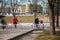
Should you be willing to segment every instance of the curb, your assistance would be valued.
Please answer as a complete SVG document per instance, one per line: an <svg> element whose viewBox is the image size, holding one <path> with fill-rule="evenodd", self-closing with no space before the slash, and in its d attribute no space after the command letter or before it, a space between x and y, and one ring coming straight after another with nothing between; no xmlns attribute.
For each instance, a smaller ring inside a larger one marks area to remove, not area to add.
<svg viewBox="0 0 60 40"><path fill-rule="evenodd" d="M10 39L7 40L15 40L19 37L21 37L33 31L34 31L34 29L32 30L27 32L17 36Z"/></svg>

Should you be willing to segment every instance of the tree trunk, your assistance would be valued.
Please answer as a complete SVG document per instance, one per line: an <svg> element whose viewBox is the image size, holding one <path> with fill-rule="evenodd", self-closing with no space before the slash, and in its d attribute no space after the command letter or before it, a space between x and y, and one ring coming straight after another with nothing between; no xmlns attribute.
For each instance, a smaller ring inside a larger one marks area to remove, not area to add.
<svg viewBox="0 0 60 40"><path fill-rule="evenodd" d="M59 17L57 12L57 16L56 27L59 27Z"/></svg>
<svg viewBox="0 0 60 40"><path fill-rule="evenodd" d="M49 4L49 9L50 21L50 33L51 35L55 35L55 23L54 18L55 20L54 15L54 4L53 6Z"/></svg>
<svg viewBox="0 0 60 40"><path fill-rule="evenodd" d="M57 0L57 14L56 12L57 16L56 27L59 27L59 0Z"/></svg>

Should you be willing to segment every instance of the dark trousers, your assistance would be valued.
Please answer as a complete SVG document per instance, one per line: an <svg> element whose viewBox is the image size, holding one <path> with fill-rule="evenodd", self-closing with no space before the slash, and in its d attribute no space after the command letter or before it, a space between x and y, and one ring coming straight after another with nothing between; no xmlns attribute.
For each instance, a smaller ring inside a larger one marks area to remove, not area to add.
<svg viewBox="0 0 60 40"><path fill-rule="evenodd" d="M37 24L36 23L36 28L39 29L39 25Z"/></svg>
<svg viewBox="0 0 60 40"><path fill-rule="evenodd" d="M5 29L7 27L4 25L2 25L2 29Z"/></svg>
<svg viewBox="0 0 60 40"><path fill-rule="evenodd" d="M14 24L14 25L16 29L17 24Z"/></svg>

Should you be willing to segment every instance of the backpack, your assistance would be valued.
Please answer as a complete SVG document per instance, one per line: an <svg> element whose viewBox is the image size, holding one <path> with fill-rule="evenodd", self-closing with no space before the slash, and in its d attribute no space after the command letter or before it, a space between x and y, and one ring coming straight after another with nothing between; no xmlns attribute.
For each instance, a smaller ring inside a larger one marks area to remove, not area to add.
<svg viewBox="0 0 60 40"><path fill-rule="evenodd" d="M39 20L37 19L35 19L35 24L39 24Z"/></svg>

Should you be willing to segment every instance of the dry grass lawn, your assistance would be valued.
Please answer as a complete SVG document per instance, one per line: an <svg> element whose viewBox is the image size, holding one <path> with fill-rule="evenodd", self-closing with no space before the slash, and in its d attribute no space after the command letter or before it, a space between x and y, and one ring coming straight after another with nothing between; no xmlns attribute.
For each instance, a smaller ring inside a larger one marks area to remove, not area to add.
<svg viewBox="0 0 60 40"><path fill-rule="evenodd" d="M47 32L43 32L43 33L39 35L36 39L37 40L60 40L60 32L56 32L56 35L54 36L49 36L51 35Z"/></svg>
<svg viewBox="0 0 60 40"><path fill-rule="evenodd" d="M18 17L19 23L33 23L34 21L34 16L20 16ZM50 21L48 16L38 16L39 20L43 20L43 22L50 22ZM13 19L13 17L11 17L7 16L6 18L5 16L5 20L9 23L11 23ZM59 23L60 21L60 16L59 18Z"/></svg>
<svg viewBox="0 0 60 40"><path fill-rule="evenodd" d="M19 16L18 19L19 23L33 23L34 21L34 17L30 16ZM13 19L13 17L5 17L6 22L11 23Z"/></svg>

